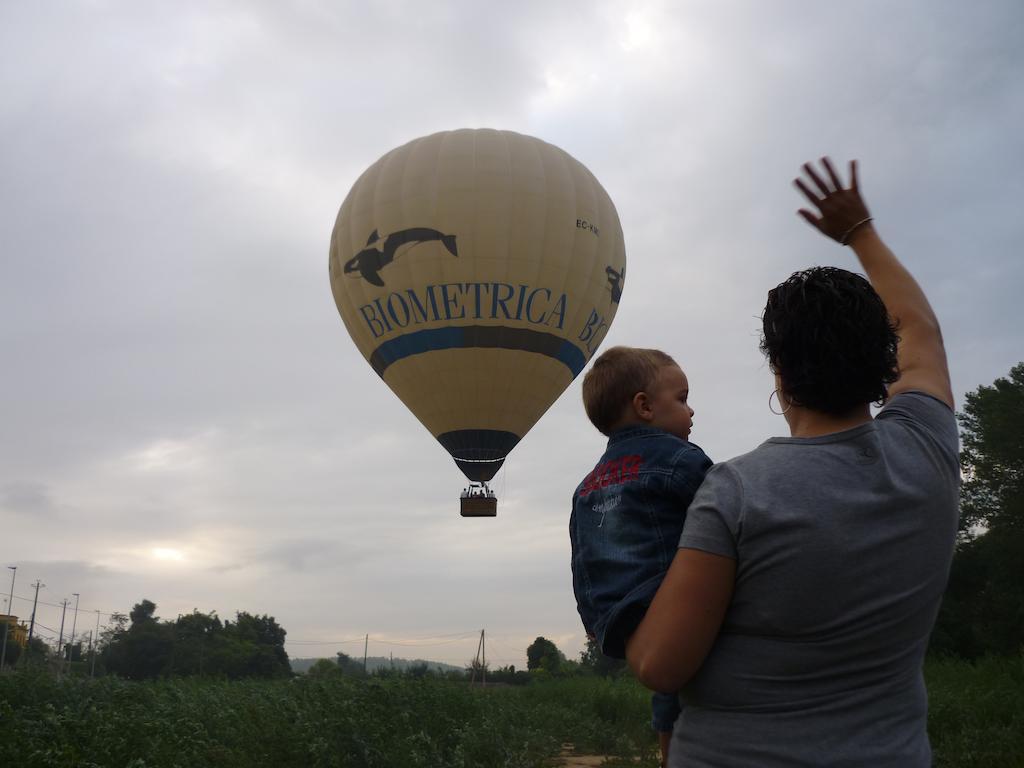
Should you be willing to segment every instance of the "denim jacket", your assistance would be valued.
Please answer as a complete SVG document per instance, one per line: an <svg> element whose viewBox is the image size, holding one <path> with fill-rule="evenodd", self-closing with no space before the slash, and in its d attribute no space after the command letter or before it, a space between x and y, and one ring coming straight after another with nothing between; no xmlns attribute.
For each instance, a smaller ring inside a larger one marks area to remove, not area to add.
<svg viewBox="0 0 1024 768"><path fill-rule="evenodd" d="M698 446L658 429L644 426L631 426L612 433L603 456L574 492L570 526L573 583L578 610L586 630L596 636L600 650L609 657L625 658L625 642L641 620L676 553L686 511L712 462Z"/></svg>

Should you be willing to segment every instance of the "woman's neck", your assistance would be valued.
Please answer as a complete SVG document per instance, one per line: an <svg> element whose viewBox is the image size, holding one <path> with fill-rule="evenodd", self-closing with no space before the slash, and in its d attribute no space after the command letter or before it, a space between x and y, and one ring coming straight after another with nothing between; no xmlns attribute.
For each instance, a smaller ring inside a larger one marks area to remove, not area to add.
<svg viewBox="0 0 1024 768"><path fill-rule="evenodd" d="M839 416L818 411L799 406L793 405L786 411L785 417L790 429L791 437L817 437L850 429L871 421L870 404L864 404L845 414Z"/></svg>

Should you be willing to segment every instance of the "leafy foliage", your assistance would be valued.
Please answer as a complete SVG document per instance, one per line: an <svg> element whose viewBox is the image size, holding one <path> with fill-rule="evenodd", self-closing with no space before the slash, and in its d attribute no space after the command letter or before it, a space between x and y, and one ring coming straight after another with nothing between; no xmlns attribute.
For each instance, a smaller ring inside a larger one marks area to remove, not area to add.
<svg viewBox="0 0 1024 768"><path fill-rule="evenodd" d="M932 744L935 768L1019 768L1024 750L1024 657L1018 656L1014 658L987 658L973 663L947 659L933 659L924 667L929 694L929 733Z"/></svg>
<svg viewBox="0 0 1024 768"><path fill-rule="evenodd" d="M1024 527L1024 361L1011 368L1008 378L999 378L990 386L981 386L974 392L966 394L964 412L959 415L963 448L961 457L965 480L962 490L962 524L969 532L981 526L990 531L1002 531Z"/></svg>
<svg viewBox="0 0 1024 768"><path fill-rule="evenodd" d="M226 680L196 677L137 682L116 678L55 678L36 668L0 676L0 765L159 768L189 765L227 768L292 766L379 768L535 768L550 766L562 743L572 742L578 751L612 756L609 765L657 766L647 691L630 678L606 679L594 676L533 680L529 685L480 688L430 675L417 679L399 676L355 678L341 674L336 664L325 659L326 675L309 675L291 680ZM976 663L932 659L924 669L929 691L929 727L936 767L1007 768L1019 765L1024 749L1024 658L986 660Z"/></svg>
<svg viewBox="0 0 1024 768"><path fill-rule="evenodd" d="M529 671L542 670L551 674L557 674L565 660L564 656L553 642L539 635L527 649L527 666Z"/></svg>
<svg viewBox="0 0 1024 768"><path fill-rule="evenodd" d="M350 657L349 655L339 651L337 654L337 666L342 673L347 675L360 677L365 675L366 673L362 663ZM422 667L426 668L425 662Z"/></svg>
<svg viewBox="0 0 1024 768"><path fill-rule="evenodd" d="M997 379L992 386L982 386L966 396L964 412L959 416L963 449L961 457L964 479L961 498L961 537L953 560L949 582L930 645L931 652L975 660L987 654L1016 655L1024 648L1024 565L1024 362L1012 368L1008 378Z"/></svg>
<svg viewBox="0 0 1024 768"><path fill-rule="evenodd" d="M583 671L606 677L624 674L627 670L626 661L609 657L600 652L597 639L593 637L588 637L586 647L580 656L580 666Z"/></svg>
<svg viewBox="0 0 1024 768"><path fill-rule="evenodd" d="M104 670L135 680L149 679L174 675L215 675L235 679L247 677L285 677L291 674L284 645L286 633L271 616L257 616L244 612L237 613L235 621L222 622L214 613L204 614L197 611L177 617L175 621L161 621L155 615L156 604L144 599L132 608L129 625L120 614L114 617L113 627L101 634L101 657Z"/></svg>
<svg viewBox="0 0 1024 768"><path fill-rule="evenodd" d="M8 669L16 665L39 664L45 662L50 654L50 648L44 641L37 637L33 637L23 650L17 643L13 626L9 624L4 625L8 634L4 669Z"/></svg>
<svg viewBox="0 0 1024 768"><path fill-rule="evenodd" d="M43 766L129 766L151 768L191 765L225 768L286 765L439 768L539 767L546 765L565 740L582 749L649 758L643 765L654 765L647 693L634 682L579 678L520 686L478 687L429 675L419 678L393 676L356 678L344 675L329 659L317 668L326 672L284 681L253 680L233 681L195 678L134 682L112 677L56 679L45 675L9 675L0 679L0 764Z"/></svg>

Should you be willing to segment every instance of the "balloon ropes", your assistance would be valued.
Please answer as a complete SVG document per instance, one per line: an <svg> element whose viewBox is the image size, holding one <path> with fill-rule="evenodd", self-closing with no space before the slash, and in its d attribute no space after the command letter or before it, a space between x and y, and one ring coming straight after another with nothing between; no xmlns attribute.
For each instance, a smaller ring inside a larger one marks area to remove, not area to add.
<svg viewBox="0 0 1024 768"><path fill-rule="evenodd" d="M493 516L497 502L487 486L510 452L591 359L616 314L626 277L623 233L612 201L593 175L565 151L538 139L507 131L465 129L424 136L387 153L361 175L341 205L331 238L329 268L332 293L346 328L369 365L450 454L471 483L461 496L464 516Z"/></svg>

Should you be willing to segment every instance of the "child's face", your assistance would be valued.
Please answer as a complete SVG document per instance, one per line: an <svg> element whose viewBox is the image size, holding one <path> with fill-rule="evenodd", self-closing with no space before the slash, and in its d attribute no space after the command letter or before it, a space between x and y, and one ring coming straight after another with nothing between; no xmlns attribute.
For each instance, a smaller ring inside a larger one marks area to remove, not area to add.
<svg viewBox="0 0 1024 768"><path fill-rule="evenodd" d="M651 426L656 427L685 440L690 434L694 412L687 403L689 392L688 380L682 370L676 365L662 366L649 394L649 405L652 416L649 422Z"/></svg>

